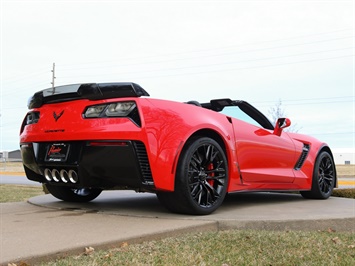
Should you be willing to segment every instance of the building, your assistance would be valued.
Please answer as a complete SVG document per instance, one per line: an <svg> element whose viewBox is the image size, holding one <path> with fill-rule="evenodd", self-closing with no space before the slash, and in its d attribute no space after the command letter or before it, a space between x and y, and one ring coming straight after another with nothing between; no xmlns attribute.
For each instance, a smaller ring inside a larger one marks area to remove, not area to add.
<svg viewBox="0 0 355 266"><path fill-rule="evenodd" d="M351 164L355 164L355 148L345 148L341 149L334 149L332 150L334 158L335 164L340 165L342 165L347 164L345 165Z"/></svg>
<svg viewBox="0 0 355 266"><path fill-rule="evenodd" d="M9 151L0 152L0 161L3 162L13 161L14 162L18 161L18 162L22 161L21 154L20 150L19 149L17 150L11 151L7 152Z"/></svg>

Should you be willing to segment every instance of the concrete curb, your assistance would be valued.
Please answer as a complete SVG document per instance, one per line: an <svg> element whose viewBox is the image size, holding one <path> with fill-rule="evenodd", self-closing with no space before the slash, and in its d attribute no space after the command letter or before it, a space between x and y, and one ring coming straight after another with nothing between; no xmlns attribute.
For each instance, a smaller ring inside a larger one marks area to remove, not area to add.
<svg viewBox="0 0 355 266"><path fill-rule="evenodd" d="M2 217L1 221L2 232L0 252L0 265L6 265L10 262L15 263L21 261L28 263L37 263L61 257L83 253L85 247L92 246L97 250L118 247L126 242L130 244L159 239L194 232L215 231L236 229L275 230L326 231L330 230L355 232L355 200L338 198L331 198L327 200L306 200L296 194L274 193L261 193L231 194L220 208L213 214L206 216L194 216L173 214L166 211L159 203L155 195L149 194L139 194L129 191L106 191L91 203L68 203L60 201L49 195L38 196L30 199L29 203L0 203Z"/></svg>
<svg viewBox="0 0 355 266"><path fill-rule="evenodd" d="M156 233L152 233L144 235L137 237L130 237L124 238L117 240L105 242L100 242L90 243L72 248L68 248L60 250L46 254L42 254L20 257L15 260L11 260L3 262L0 261L0 265L8 266L9 263L18 263L25 262L30 265L34 265L66 257L68 256L84 254L85 247L94 247L95 251L113 249L121 246L126 243L130 245L142 243L148 241L158 240L170 237L176 237L184 234L211 231L218 231L218 222L205 222L198 225L184 226L186 227L172 230L166 230Z"/></svg>

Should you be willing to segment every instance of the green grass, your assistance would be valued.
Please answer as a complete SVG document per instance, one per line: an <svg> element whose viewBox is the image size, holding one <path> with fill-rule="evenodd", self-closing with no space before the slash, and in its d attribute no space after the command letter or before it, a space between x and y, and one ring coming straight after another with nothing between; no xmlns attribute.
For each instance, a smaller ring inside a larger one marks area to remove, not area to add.
<svg viewBox="0 0 355 266"><path fill-rule="evenodd" d="M332 196L337 197L350 198L355 199L355 188L351 188L347 189L335 189L332 194Z"/></svg>
<svg viewBox="0 0 355 266"><path fill-rule="evenodd" d="M40 265L44 266L93 265L227 265L326 265L354 265L355 259L355 235L351 233L338 233L331 230L324 232L262 231L248 230L244 231L238 230L229 230L231 231L209 232L194 234L131 245L124 243L119 247L111 250L95 251L88 255L84 253L78 256L73 256Z"/></svg>
<svg viewBox="0 0 355 266"><path fill-rule="evenodd" d="M30 198L36 196L43 194L44 194L43 190L41 186L33 186L19 185L15 185L1 184L0 187L0 203L9 202L18 202L25 201Z"/></svg>

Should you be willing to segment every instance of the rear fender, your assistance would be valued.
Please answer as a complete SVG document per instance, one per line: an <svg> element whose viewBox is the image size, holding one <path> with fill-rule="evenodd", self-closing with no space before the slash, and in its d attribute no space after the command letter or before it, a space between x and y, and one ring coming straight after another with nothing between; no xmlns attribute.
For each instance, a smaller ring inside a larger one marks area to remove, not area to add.
<svg viewBox="0 0 355 266"><path fill-rule="evenodd" d="M153 101L150 99L148 100L155 106L149 105L141 105L141 109L144 117L148 149L150 153L149 155L152 173L155 185L158 190L173 191L175 183L175 173L179 157L184 146L189 138L201 132L213 132L220 137L228 151L231 150L233 139L233 133L231 124L226 117L218 113L195 106L185 104L183 112L181 109L181 103L162 101L157 100ZM226 154L229 160L231 154ZM193 117L190 113L194 113Z"/></svg>

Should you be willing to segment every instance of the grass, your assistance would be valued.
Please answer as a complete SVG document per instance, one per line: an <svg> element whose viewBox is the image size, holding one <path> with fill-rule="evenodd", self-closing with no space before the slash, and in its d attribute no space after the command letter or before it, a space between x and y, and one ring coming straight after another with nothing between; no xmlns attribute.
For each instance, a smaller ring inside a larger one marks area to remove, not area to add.
<svg viewBox="0 0 355 266"><path fill-rule="evenodd" d="M14 185L2 184L0 186L0 203L9 202L16 202L25 201L30 198L36 196L43 194L44 194L42 187L38 186L15 185Z"/></svg>
<svg viewBox="0 0 355 266"><path fill-rule="evenodd" d="M340 197L347 198L355 199L355 188L350 188L348 189L335 189L332 194L332 196L336 197Z"/></svg>
<svg viewBox="0 0 355 266"><path fill-rule="evenodd" d="M23 173L24 175L24 169L22 163L23 162L0 162L0 172L7 172L11 173L14 172L19 173Z"/></svg>
<svg viewBox="0 0 355 266"><path fill-rule="evenodd" d="M85 252L78 256L72 256L42 264L42 266L93 265L175 265L248 265L354 265L355 255L355 235L351 233L337 233L330 229L323 232L275 231L236 230L190 234L179 237L170 238L130 245L123 242L120 247L108 250Z"/></svg>
<svg viewBox="0 0 355 266"><path fill-rule="evenodd" d="M336 165L337 176L338 175L340 177L354 177L355 175L355 164L351 164L353 165Z"/></svg>

